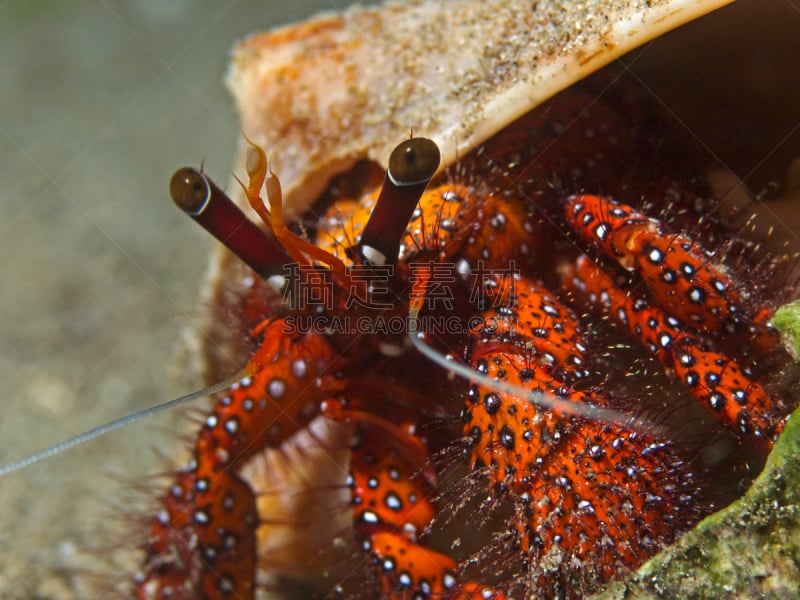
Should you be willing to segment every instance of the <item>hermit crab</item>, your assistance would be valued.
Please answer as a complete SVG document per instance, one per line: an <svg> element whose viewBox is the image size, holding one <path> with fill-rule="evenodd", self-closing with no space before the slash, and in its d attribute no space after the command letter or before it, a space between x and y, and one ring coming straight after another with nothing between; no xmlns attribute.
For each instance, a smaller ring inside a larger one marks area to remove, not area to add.
<svg viewBox="0 0 800 600"><path fill-rule="evenodd" d="M695 5L657 4L642 12L539 4L485 8L461 3L359 10L245 40L236 51L231 76L246 136L236 194L261 217L263 230L249 225L202 170L181 169L170 186L176 202L234 251L217 257L209 299L213 314L195 341L205 379L217 383L247 365L196 428L187 465L170 474L138 541L144 558L130 588L140 597L252 597L260 593L302 597L582 597L629 573L709 512L729 502L771 449L797 401L795 362L770 320L795 295L796 252L784 236L768 233L745 195L732 193L724 172L710 178L691 144L664 124L664 112L627 77L608 69L555 94L631 47L693 16Z"/></svg>

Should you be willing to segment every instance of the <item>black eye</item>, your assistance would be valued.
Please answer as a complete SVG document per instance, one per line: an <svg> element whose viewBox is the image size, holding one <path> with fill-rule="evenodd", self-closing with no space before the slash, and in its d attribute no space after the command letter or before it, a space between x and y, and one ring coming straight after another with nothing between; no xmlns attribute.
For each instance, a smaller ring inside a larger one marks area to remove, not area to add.
<svg viewBox="0 0 800 600"><path fill-rule="evenodd" d="M192 215L197 215L203 211L210 197L210 188L207 180L205 176L195 169L188 167L183 167L175 172L170 181L170 194L174 202L186 213Z"/></svg>
<svg viewBox="0 0 800 600"><path fill-rule="evenodd" d="M435 142L426 138L411 138L398 145L390 156L389 161L388 174L394 184L400 186L412 185L429 181L440 164L440 151Z"/></svg>

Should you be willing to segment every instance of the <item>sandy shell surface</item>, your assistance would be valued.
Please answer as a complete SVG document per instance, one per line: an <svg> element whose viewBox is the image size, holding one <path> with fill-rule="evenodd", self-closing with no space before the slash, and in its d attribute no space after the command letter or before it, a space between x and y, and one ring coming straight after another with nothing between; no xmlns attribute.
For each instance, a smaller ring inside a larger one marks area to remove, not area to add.
<svg viewBox="0 0 800 600"><path fill-rule="evenodd" d="M271 151L275 170L280 173L289 208L316 196L331 173L359 158L370 158L383 166L396 143L411 130L422 132L440 145L445 166L552 95L621 55L698 16L727 4L729 0L658 0L654 2L592 2L500 0L483 1L453 0L446 2L390 3L378 9L352 9L341 14L312 20L300 26L252 36L235 50L229 81L241 115L243 131Z"/></svg>

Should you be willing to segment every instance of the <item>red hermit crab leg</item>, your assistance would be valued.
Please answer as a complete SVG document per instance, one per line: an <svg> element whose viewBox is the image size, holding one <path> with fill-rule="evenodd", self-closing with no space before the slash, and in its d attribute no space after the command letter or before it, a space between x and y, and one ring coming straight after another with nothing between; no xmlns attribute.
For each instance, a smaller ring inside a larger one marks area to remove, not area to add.
<svg viewBox="0 0 800 600"><path fill-rule="evenodd" d="M756 335L752 340L761 352L778 343L776 332L763 323L756 323L750 316L743 314L742 299L725 270L712 262L708 254L684 233L670 234L659 220L650 218L630 207L598 196L580 195L570 199L565 208L567 219L580 234L626 270L639 272L650 293L665 310L699 332L723 330L732 333L748 330Z"/></svg>
<svg viewBox="0 0 800 600"><path fill-rule="evenodd" d="M491 487L490 502L512 500L517 508L511 522L515 541L532 570L534 581L544 589L571 584L541 566L550 558L565 562L564 574L571 571L570 563L589 563L599 579L607 579L636 566L673 538L680 522L691 519L691 499L696 490L688 465L682 462L672 448L638 426L630 416L628 426L577 417L569 411L551 410L544 404L528 402L525 394L509 394L481 381L471 385L462 415L472 468L487 475ZM543 287L523 277L517 283L517 300L506 306L496 307L482 313L487 325L473 333L469 356L472 367L482 375L528 390L556 396L574 404L606 405L607 399L581 384L586 350L575 315ZM605 536L626 538L626 544L603 548ZM509 309L513 310L514 319L508 319Z"/></svg>
<svg viewBox="0 0 800 600"><path fill-rule="evenodd" d="M460 582L457 576L457 564L453 559L421 545L418 538L422 536L435 517L436 508L430 498L434 492L435 476L426 464L426 457L412 457L403 446L420 444L420 439L409 432L395 438L391 444L386 444L386 428L382 425L375 426L374 418L362 421L356 436L358 441L353 448L348 484L351 490L355 529L369 554L372 570L380 586L381 597L392 598L422 597L463 598L490 598L500 600L505 596L474 582Z"/></svg>
<svg viewBox="0 0 800 600"><path fill-rule="evenodd" d="M231 594L239 598L253 598L257 564L256 533L259 523L254 492L238 472L247 460L266 448L275 448L317 416L324 400L341 391L345 383L328 376L337 358L328 341L318 334L286 335L282 319L275 319L261 329L262 344L248 365L249 376L232 386L209 414L196 437L193 460L187 469L177 472L168 493L162 498L164 508L152 522L149 535L142 547L145 553L145 566L136 583L142 597L179 596L216 598Z"/></svg>
<svg viewBox="0 0 800 600"><path fill-rule="evenodd" d="M650 292L672 314L698 329L718 330L724 322L732 320L738 311L739 297L731 285L730 279L721 269L710 263L709 259L695 243L683 234L671 235L665 232L661 223L629 207L597 196L581 195L570 199L566 206L567 219L580 234L627 270L640 272Z"/></svg>
<svg viewBox="0 0 800 600"><path fill-rule="evenodd" d="M732 357L714 350L698 336L721 330L745 338L740 353L745 356L751 345L761 354L775 348L778 339L774 328L764 322L763 313L756 321L743 307L742 298L725 269L712 263L707 252L687 235L668 233L660 221L650 218L630 207L598 196L580 195L570 199L565 209L568 222L586 239L628 271L639 273L644 283L641 291L632 290L627 293L617 289L611 277L602 272L585 256L578 260L575 277L569 274L564 278L568 287L576 287L601 303L657 356L667 370L675 374L712 415L739 435L765 450L769 449L782 426L776 418L779 403L772 399L750 373Z"/></svg>
<svg viewBox="0 0 800 600"><path fill-rule="evenodd" d="M638 337L666 368L681 380L692 395L719 421L758 447L768 451L781 427L781 422L777 417L777 404L751 375L732 358L704 347L700 338L683 327L680 321L655 309L639 294L621 291L615 286L612 278L597 267L586 255L579 257L573 272L565 275L565 285L588 295L591 303L600 305Z"/></svg>

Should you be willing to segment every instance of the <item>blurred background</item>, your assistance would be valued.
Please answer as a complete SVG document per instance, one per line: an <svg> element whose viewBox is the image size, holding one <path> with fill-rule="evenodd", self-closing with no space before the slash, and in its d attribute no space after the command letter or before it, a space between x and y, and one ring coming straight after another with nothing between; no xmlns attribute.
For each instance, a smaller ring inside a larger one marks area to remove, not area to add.
<svg viewBox="0 0 800 600"><path fill-rule="evenodd" d="M3 391L0 425L0 462L7 463L120 416L190 391L194 384L180 379L176 359L182 332L200 317L199 293L213 241L172 205L166 190L171 173L180 166L201 164L218 182L228 182L239 133L232 102L223 84L230 47L246 34L303 19L321 10L340 10L350 3L342 0L256 1L121 0L25 1L0 1L0 359L0 387ZM139 423L0 480L0 599L106 598L108 587L82 587L113 564L118 575L129 563L127 552L114 550L120 531L130 531L143 506L135 488L146 489L185 443L175 436L180 414L172 412ZM800 156L800 84L796 62L800 11L787 0L745 0L736 6L770 6L780 12L777 31L742 11L744 28L732 31L725 21L706 35L657 53L659 41L648 49L653 61L635 61L641 78L693 132L710 118L726 120L742 139L756 139L748 156L725 158L725 148L735 146L726 128L701 141L722 158L757 192L783 181L792 157ZM748 85L727 96L729 104L779 124L765 137L758 119L746 124L727 113L728 105L715 106L716 91L726 85L721 65L748 72ZM706 74L680 90L658 75L677 61L690 62L700 55L720 77L710 84ZM797 239L799 212L795 203L783 209L782 227ZM787 41L777 51L792 68L778 70L774 40L781 36ZM722 38L726 51L707 51Z"/></svg>
<svg viewBox="0 0 800 600"><path fill-rule="evenodd" d="M174 366L181 332L199 316L198 294L213 241L172 205L166 189L175 168L202 163L215 180L228 183L239 132L233 104L223 84L231 46L246 34L304 19L320 10L339 10L351 3L343 0L235 1L142 0L16 1L0 2L0 277L0 388L3 392L0 426L0 462L9 462L117 417L186 392L194 383L177 379ZM147 486L169 457L184 443L174 435L178 415L174 411L113 433L0 481L0 599L107 597L102 592L80 586L94 571L107 569L108 549L143 506L130 483ZM112 554L111 564L126 559Z"/></svg>

